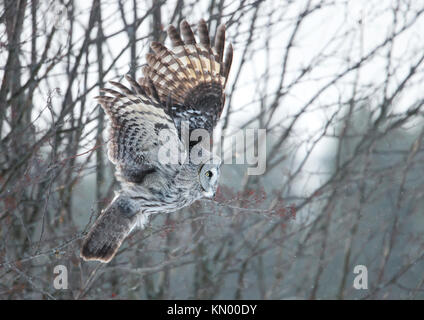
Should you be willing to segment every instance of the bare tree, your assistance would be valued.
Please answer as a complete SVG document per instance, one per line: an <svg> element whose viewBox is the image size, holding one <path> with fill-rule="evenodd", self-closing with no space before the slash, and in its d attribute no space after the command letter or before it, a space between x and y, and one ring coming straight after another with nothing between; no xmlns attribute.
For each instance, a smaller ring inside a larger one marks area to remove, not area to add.
<svg viewBox="0 0 424 320"><path fill-rule="evenodd" d="M4 0L0 5L0 235L0 297L4 299L93 299L97 298L160 299L250 299L353 299L423 299L424 272L423 209L424 172L423 121L424 38L424 5L418 1L403 0L379 1L343 1L321 0L288 1L252 0L92 1ZM266 139L256 135L255 143L244 147L250 150L266 145L259 157L265 158L266 171L260 175L248 175L247 165L227 164L223 166L219 191L214 200L203 200L180 212L155 216L147 229L132 234L111 264L86 263L79 258L81 239L99 211L110 201L117 185L106 155L105 117L93 98L109 80L120 81L126 72L138 78L151 40L168 42L165 31L167 24L178 25L184 18L194 24L204 17L213 36L218 24L225 23L235 53L220 130L223 150L232 150L233 133L253 128L266 129ZM54 267L64 265L68 269L69 285L67 290L56 289ZM360 264L368 269L367 289L354 288L355 268Z"/></svg>

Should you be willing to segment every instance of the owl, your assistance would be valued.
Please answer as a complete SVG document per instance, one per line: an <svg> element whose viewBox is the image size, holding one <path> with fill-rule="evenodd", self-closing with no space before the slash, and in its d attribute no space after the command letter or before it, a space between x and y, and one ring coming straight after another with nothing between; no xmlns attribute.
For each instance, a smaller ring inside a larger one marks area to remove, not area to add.
<svg viewBox="0 0 424 320"><path fill-rule="evenodd" d="M181 37L175 27L171 26L166 30L172 44L172 50L157 41L150 44L152 52L146 55L147 64L142 68L143 76L137 81L126 75L130 88L111 80L114 89L107 88L102 90L105 94L97 98L109 121L108 159L115 165L115 175L120 184L120 188L112 201L101 213L85 237L80 255L85 260L96 260L107 264L113 258L124 240L136 228L143 228L151 215L175 211L190 205L198 199L213 197L216 191L220 174L221 161L203 144L198 145L185 137L198 129L204 130L212 136L212 132L218 121L223 109L225 98L224 91L231 65L233 52L231 44L226 47L224 58L225 25L218 26L213 46L211 44L206 23L202 19L198 24L197 31L199 38L198 43L189 24L184 20L180 25ZM201 154L200 158L192 159L191 155L194 148Z"/></svg>

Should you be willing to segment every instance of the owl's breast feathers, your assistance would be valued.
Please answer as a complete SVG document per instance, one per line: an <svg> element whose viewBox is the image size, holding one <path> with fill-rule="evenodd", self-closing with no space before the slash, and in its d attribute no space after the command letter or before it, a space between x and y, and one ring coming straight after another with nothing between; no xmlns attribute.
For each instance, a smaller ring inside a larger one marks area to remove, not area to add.
<svg viewBox="0 0 424 320"><path fill-rule="evenodd" d="M143 208L143 211L152 213L159 212L171 212L190 205L195 201L202 197L202 191L199 184L198 171L198 166L191 163L186 163L172 173L168 173L168 175L163 172L158 171L147 176L145 180L141 183L123 183L121 193L126 195L130 198L138 201Z"/></svg>

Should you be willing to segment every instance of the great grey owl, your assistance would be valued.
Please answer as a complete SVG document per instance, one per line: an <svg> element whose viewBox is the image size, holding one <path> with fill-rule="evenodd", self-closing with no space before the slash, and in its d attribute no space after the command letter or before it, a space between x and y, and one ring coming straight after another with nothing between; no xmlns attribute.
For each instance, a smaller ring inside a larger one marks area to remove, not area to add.
<svg viewBox="0 0 424 320"><path fill-rule="evenodd" d="M143 68L143 77L137 81L126 75L130 89L117 82L109 82L121 91L110 89L102 89L107 95L96 97L109 118L108 157L115 166L117 178L122 187L107 208L103 210L84 240L80 256L85 260L96 260L106 263L113 258L123 241L135 227L143 228L151 214L171 212L186 206L203 197L213 197L216 191L220 170L220 161L208 150L201 145L200 152L202 161L194 161L190 156L197 145L190 140L183 137L184 127L190 133L197 129L205 129L212 137L212 131L221 115L225 99L224 90L231 65L233 52L231 44L226 47L224 59L225 25L218 26L213 47L212 47L205 21L201 20L198 25L199 44L196 41L190 25L184 20L180 26L184 42L175 27L170 26L167 31L173 48L169 49L159 42L151 43L152 53L147 54L147 64ZM170 158L176 161L163 161Z"/></svg>

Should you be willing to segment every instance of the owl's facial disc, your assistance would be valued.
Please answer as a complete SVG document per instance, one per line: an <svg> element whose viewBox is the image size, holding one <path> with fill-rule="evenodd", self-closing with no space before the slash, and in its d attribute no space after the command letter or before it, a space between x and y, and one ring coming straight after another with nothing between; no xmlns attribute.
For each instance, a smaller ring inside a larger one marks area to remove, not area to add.
<svg viewBox="0 0 424 320"><path fill-rule="evenodd" d="M215 194L217 188L219 175L220 175L220 164L206 163L201 168L199 172L199 178L201 186L203 190L203 196L209 198L213 197Z"/></svg>

